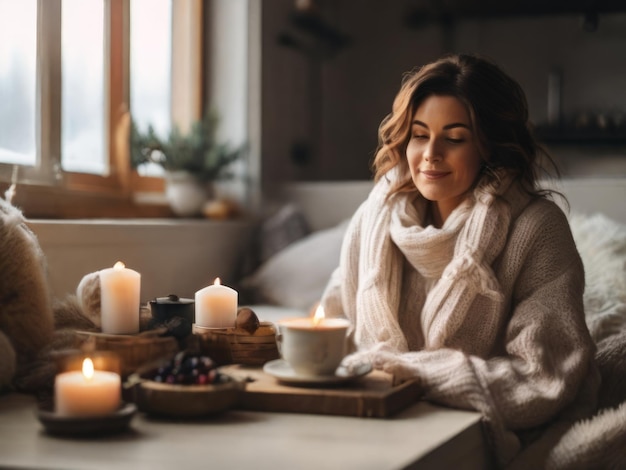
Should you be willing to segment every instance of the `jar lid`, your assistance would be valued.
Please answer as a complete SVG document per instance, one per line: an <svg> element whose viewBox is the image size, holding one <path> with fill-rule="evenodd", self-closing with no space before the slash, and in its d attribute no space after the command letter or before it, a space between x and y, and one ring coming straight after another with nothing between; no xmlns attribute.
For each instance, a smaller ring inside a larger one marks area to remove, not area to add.
<svg viewBox="0 0 626 470"><path fill-rule="evenodd" d="M154 301L158 304L189 304L194 303L194 299L184 298L180 298L175 294L170 294L166 297L157 297Z"/></svg>

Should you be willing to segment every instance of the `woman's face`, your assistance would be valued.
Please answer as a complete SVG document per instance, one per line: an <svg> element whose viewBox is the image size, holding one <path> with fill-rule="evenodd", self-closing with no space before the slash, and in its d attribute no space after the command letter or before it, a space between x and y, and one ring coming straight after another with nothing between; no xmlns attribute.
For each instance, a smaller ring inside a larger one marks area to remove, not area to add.
<svg viewBox="0 0 626 470"><path fill-rule="evenodd" d="M445 222L446 218L462 201L478 177L481 165L481 157L476 136L472 128L469 115L463 103L455 97L442 95L432 95L423 101L413 116L410 139L406 151L407 159L413 182L423 197L435 203L435 209L441 217L440 223Z"/></svg>

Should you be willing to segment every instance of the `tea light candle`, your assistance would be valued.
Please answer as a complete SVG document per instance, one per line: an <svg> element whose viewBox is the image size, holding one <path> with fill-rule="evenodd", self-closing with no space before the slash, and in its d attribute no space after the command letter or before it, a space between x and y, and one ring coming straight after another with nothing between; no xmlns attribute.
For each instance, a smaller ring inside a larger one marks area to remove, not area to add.
<svg viewBox="0 0 626 470"><path fill-rule="evenodd" d="M325 318L323 307L318 307L314 317L282 319L277 322L280 333L277 343L281 356L291 367L296 374L305 377L312 377L326 375L333 375L347 353L347 334L350 322L344 318Z"/></svg>
<svg viewBox="0 0 626 470"><path fill-rule="evenodd" d="M134 334L139 332L140 290L140 274L133 270L126 268L124 264L118 261L113 268L104 269L99 272L101 295L101 316L102 332L110 334Z"/></svg>
<svg viewBox="0 0 626 470"><path fill-rule="evenodd" d="M344 318L326 318L323 307L319 305L312 316L299 318L290 318L280 321L280 323L295 328L306 330L318 330L341 329L346 329L349 325L349 321Z"/></svg>
<svg viewBox="0 0 626 470"><path fill-rule="evenodd" d="M121 379L119 374L107 371L94 370L93 361L89 358L85 358L82 367L82 371L71 371L58 374L55 378L54 388L55 392L55 409L58 414L64 416L100 416L112 413L119 407L121 398Z"/></svg>
<svg viewBox="0 0 626 470"><path fill-rule="evenodd" d="M222 328L235 326L237 315L238 295L237 291L227 286L221 285L219 278L216 278L215 283L200 290L195 293L195 321L198 326L207 327Z"/></svg>

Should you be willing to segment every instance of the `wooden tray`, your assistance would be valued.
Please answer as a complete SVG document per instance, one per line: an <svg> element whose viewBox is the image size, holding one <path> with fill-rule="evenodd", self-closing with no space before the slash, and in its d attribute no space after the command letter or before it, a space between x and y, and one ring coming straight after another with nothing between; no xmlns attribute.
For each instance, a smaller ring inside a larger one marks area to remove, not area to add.
<svg viewBox="0 0 626 470"><path fill-rule="evenodd" d="M380 371L373 371L353 383L337 387L306 387L282 385L273 377L267 374L260 368L247 367L236 364L221 367L222 371L238 379L247 381L237 406L243 409L258 411L302 413L382 418L389 417L414 403L419 398L420 390L415 380L394 386L390 375Z"/></svg>

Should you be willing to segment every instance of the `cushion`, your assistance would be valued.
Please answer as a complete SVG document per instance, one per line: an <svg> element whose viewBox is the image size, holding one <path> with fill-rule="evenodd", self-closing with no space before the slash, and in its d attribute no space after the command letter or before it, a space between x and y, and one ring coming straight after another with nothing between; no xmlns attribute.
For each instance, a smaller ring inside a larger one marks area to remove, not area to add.
<svg viewBox="0 0 626 470"><path fill-rule="evenodd" d="M626 226L600 213L589 215L573 211L570 216L570 227L585 269L586 286L583 300L585 308L586 321L593 338L597 342L626 328Z"/></svg>
<svg viewBox="0 0 626 470"><path fill-rule="evenodd" d="M255 303L267 303L300 310L308 310L319 301L332 273L339 264L339 259L342 242L349 220L345 220L336 226L331 228L317 231L291 244L277 253L260 266L258 270L242 281L242 286L255 292Z"/></svg>
<svg viewBox="0 0 626 470"><path fill-rule="evenodd" d="M291 203L287 203L270 209L268 214L262 217L256 229L255 234L249 246L245 251L237 268L236 278L244 278L251 275L261 264L292 243L302 238L311 232L305 217L299 207ZM255 298L247 291L247 286L239 285L240 296L244 303Z"/></svg>
<svg viewBox="0 0 626 470"><path fill-rule="evenodd" d="M290 244L302 238L310 233L308 224L304 215L296 205L292 204L286 204L279 209L276 213L266 219L262 225L260 231L260 237L259 258L260 262L265 262L275 254L285 248Z"/></svg>

